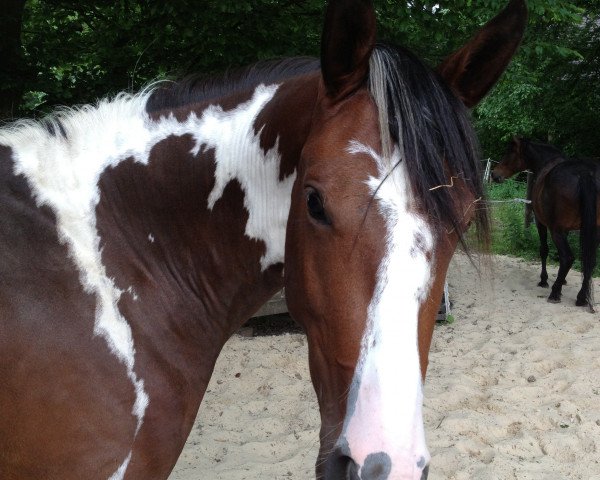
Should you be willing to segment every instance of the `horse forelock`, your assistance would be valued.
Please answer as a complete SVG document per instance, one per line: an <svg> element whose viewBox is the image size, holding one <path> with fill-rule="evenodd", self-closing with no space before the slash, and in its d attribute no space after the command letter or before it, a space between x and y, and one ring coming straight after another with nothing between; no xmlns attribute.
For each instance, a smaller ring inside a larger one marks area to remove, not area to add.
<svg viewBox="0 0 600 480"><path fill-rule="evenodd" d="M384 158L391 158L396 144L399 150L399 162L405 162L408 180L420 206L437 230L456 231L462 243L463 224L466 215L465 206L456 201L451 190L451 175L462 179L474 200L483 197L483 188L478 157L478 143L466 108L435 73L410 52L402 48L379 43L375 48L370 60L369 89L378 109ZM475 209L475 220L482 239L486 241L489 231L487 213L483 208ZM388 170L396 168L397 164L389 164Z"/></svg>

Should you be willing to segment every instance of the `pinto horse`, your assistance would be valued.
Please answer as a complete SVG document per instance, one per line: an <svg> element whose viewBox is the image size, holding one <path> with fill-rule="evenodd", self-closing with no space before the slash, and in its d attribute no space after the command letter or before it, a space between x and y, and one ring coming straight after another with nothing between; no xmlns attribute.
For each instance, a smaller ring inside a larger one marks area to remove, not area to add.
<svg viewBox="0 0 600 480"><path fill-rule="evenodd" d="M375 8L366 0L331 0L327 8L320 60L296 59L257 65L232 79L169 84L131 96L124 94L88 107L62 111L42 122L22 121L0 130L0 478L5 479L167 479L188 436L218 355L226 340L275 292L285 285L290 312L308 333L310 372L318 398L322 422L316 476L321 479L426 479L429 460L422 419L422 381L448 262L472 219L486 231L486 212L472 207L483 194L475 140L467 113L492 87L519 45L528 14L523 0L514 0L465 45L433 71L404 49L375 43Z"/></svg>
<svg viewBox="0 0 600 480"><path fill-rule="evenodd" d="M559 256L559 271L548 298L548 302L557 303L561 301L562 286L566 283L566 277L574 261L574 256L567 240L568 231L580 230L583 282L576 299L576 306L586 306L594 313L593 290L591 280L596 261L596 253L600 237L600 164L597 160L568 158L558 149L551 145L532 141L524 138L516 137L510 142L506 153L502 160L493 170L492 179L496 182L500 182L520 171L530 170L533 175L530 191L530 197L540 240L540 256L542 265L539 286L548 288L546 264L548 253L547 233L548 229L557 248Z"/></svg>

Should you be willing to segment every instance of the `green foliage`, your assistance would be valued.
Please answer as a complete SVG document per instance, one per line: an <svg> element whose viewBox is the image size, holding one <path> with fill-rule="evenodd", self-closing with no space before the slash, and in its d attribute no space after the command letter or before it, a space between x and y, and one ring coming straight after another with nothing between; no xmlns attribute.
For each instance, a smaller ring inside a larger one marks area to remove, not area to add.
<svg viewBox="0 0 600 480"><path fill-rule="evenodd" d="M541 4L529 2L530 9L536 14L545 11L541 17L531 19L525 39L509 70L489 97L476 109L474 116L485 156L498 157L504 149L507 140L516 134L535 138L555 144L571 155L586 156L600 156L600 136L596 135L600 127L600 83L598 77L600 70L600 24L599 19L600 1L587 1L561 2L554 2L553 10L545 10Z"/></svg>
<svg viewBox="0 0 600 480"><path fill-rule="evenodd" d="M318 55L320 37L326 0L198 0L193 2L154 0L82 0L78 2L63 0L27 0L23 17L21 65L12 67L13 78L3 78L3 84L19 97L23 93L18 116L29 116L52 109L56 106L94 102L98 98L124 91L137 91L154 80L177 77L198 72L209 74L249 64L261 59L298 55ZM552 142L572 155L600 156L600 48L600 0L528 0L530 14L526 37L509 69L492 92L472 114L485 157L499 158L508 139L516 133ZM509 0L424 0L405 2L394 0L374 0L381 38L407 46L433 65L464 44L473 32L501 10Z"/></svg>
<svg viewBox="0 0 600 480"><path fill-rule="evenodd" d="M137 91L150 82L167 77L180 77L192 73L214 73L252 63L257 60L302 54L317 55L325 0L288 1L266 0L201 0L193 2L136 0L102 1L31 0L26 4L23 40L24 58L36 75L25 79L26 91L45 93L33 95L44 103L28 101L21 106L22 113L29 114L32 107L47 110L59 104L76 104L92 102L98 98L121 91Z"/></svg>
<svg viewBox="0 0 600 480"><path fill-rule="evenodd" d="M491 202L492 234L492 253L514 255L529 259L539 259L539 241L537 230L533 224L529 228L525 228L524 222L525 203L510 201L516 198L521 199L526 198L526 183L510 179L501 184L489 184L488 189L488 197Z"/></svg>
<svg viewBox="0 0 600 480"><path fill-rule="evenodd" d="M196 72L211 73L248 64L261 59L295 55L317 55L326 0L198 0L194 2L177 1L135 0L102 1L29 0L26 5L23 28L23 55L28 75L18 79L30 93L20 112L28 114L35 108L49 109L58 104L84 103L123 90L136 91L153 80ZM528 36L514 66L495 93L476 113L486 152L491 152L511 134L539 131L541 115L532 115L546 91L549 77L555 83L561 76L548 76L548 72L559 63L566 65L570 62L587 58L584 41L593 29L589 27L577 35L583 10L578 5L583 0L529 0L530 23ZM482 25L505 6L507 0L432 0L404 2L393 0L375 0L380 37L410 47L433 65L461 45ZM589 9L591 15L599 9Z"/></svg>
<svg viewBox="0 0 600 480"><path fill-rule="evenodd" d="M18 114L29 116L48 111L56 106L88 103L120 91L136 91L154 80L200 72L209 74L246 65L261 59L297 55L318 55L320 37L326 0L198 0L193 2L154 0L83 0L76 2L64 0L27 0L23 19L21 65L11 66L12 78L2 78L5 88L18 85L18 95L23 94ZM492 92L473 113L485 157L498 158L512 135L517 134L550 141L572 154L600 156L600 0L528 0L530 15L526 37L509 69ZM381 38L407 46L433 65L464 44L473 32L501 10L509 0L422 0L402 2L395 0L374 0ZM494 227L493 248L495 252L537 258L539 245L535 226L523 229L523 203L495 204L492 209ZM489 188L492 199L525 198L524 185L511 181ZM573 249L578 252L576 234L571 234ZM552 245L551 258L558 258Z"/></svg>

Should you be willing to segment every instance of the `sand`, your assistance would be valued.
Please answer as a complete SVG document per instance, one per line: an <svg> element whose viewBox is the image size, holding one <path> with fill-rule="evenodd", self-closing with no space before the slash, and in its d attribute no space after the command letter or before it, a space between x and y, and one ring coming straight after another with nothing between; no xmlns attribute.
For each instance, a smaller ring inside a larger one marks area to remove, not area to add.
<svg viewBox="0 0 600 480"><path fill-rule="evenodd" d="M572 271L563 292L563 303L558 305L546 303L547 289L538 288L539 265L507 257L492 257L492 274L479 278L464 256L456 255L450 268L449 281L455 321L452 325L438 325L434 334L425 392L424 413L426 435L432 458L429 479L495 479L544 480L571 479L600 480L600 313L591 314L573 304L580 285L580 274ZM318 446L319 412L307 369L307 348L305 339L300 333L268 337L232 337L223 350L194 427L177 465L170 478L174 480L312 479ZM556 276L556 268L549 268L550 281ZM595 289L600 299L600 281L596 278Z"/></svg>

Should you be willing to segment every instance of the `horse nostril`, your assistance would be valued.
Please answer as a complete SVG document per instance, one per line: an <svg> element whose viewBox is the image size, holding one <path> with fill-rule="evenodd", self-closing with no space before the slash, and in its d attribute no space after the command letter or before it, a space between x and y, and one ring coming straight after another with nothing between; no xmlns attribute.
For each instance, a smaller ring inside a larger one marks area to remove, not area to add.
<svg viewBox="0 0 600 480"><path fill-rule="evenodd" d="M392 466L392 462L388 454L384 452L378 452L367 456L364 462L364 464L361 470L361 478L364 480L388 480Z"/></svg>
<svg viewBox="0 0 600 480"><path fill-rule="evenodd" d="M327 464L324 479L329 480L360 480L359 472L359 468L352 458L344 453L342 449L336 448L332 453Z"/></svg>
<svg viewBox="0 0 600 480"><path fill-rule="evenodd" d="M345 480L360 480L358 468L358 465L349 457L345 457L346 461L347 461L346 468L346 475L344 479Z"/></svg>
<svg viewBox="0 0 600 480"><path fill-rule="evenodd" d="M358 465L354 462L353 458L343 455L337 458L337 462L339 467L338 474L331 479L348 480L360 480Z"/></svg>
<svg viewBox="0 0 600 480"><path fill-rule="evenodd" d="M429 471L429 465L427 465L424 469L422 473L421 480L427 480Z"/></svg>

